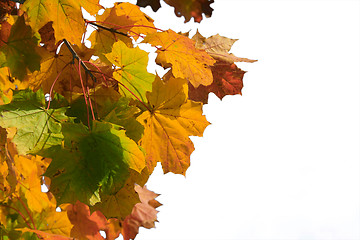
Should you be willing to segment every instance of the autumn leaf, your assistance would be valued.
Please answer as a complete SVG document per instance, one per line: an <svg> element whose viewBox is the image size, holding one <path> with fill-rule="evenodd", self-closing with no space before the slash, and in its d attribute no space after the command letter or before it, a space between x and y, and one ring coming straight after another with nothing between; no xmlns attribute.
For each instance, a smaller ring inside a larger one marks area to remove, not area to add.
<svg viewBox="0 0 360 240"><path fill-rule="evenodd" d="M245 58L240 58L229 52L232 46L237 40L238 39L232 39L221 36L218 34L207 38L203 37L197 30L197 33L191 38L196 42L195 47L201 49L205 50L208 54L217 60L219 60L223 62L231 63L238 62L248 62L250 63L258 61Z"/></svg>
<svg viewBox="0 0 360 240"><path fill-rule="evenodd" d="M148 73L146 68L148 61L148 54L144 51L138 48L129 48L121 41L117 41L113 46L112 52L105 55L108 60L113 64L118 67L114 72L113 75L116 80L120 82L119 87L123 96L130 97L136 99L136 95L140 100L144 102L146 98L144 94L148 91L151 91L152 86L155 76L152 74Z"/></svg>
<svg viewBox="0 0 360 240"><path fill-rule="evenodd" d="M142 7L151 6L152 10L156 12L161 6L160 4L160 0L137 0L137 1L136 5Z"/></svg>
<svg viewBox="0 0 360 240"><path fill-rule="evenodd" d="M100 192L101 199L102 201L97 203L91 207L92 211L100 210L107 218L116 218L122 221L130 214L134 206L140 201L138 193L134 190L135 184L144 185L148 179L150 174L147 168L144 168L142 172L140 173L130 169L130 174L125 183L113 185L112 189L107 193Z"/></svg>
<svg viewBox="0 0 360 240"><path fill-rule="evenodd" d="M178 34L171 30L170 30L149 35L144 39L143 43L149 43L154 46L162 46L156 51L158 55L155 62L166 68L171 66L173 74L176 78L183 78L188 80L193 86L197 87L201 84L206 86L212 84L213 78L209 66L213 65L215 61L203 50L195 48L194 42L185 36Z"/></svg>
<svg viewBox="0 0 360 240"><path fill-rule="evenodd" d="M151 173L155 167L157 162L161 161L164 173L171 172L185 175L186 170L190 164L190 155L194 149L193 143L188 136L202 136L203 131L209 124L206 119L202 114L202 104L187 100L187 85L185 79L180 79L170 78L165 84L158 76L153 85L153 92L147 94L150 111L147 111L138 117L138 121L143 124L145 128L144 135L139 144L146 150L146 164Z"/></svg>
<svg viewBox="0 0 360 240"><path fill-rule="evenodd" d="M185 22L187 22L193 17L195 22L199 22L200 23L202 19L202 14L204 13L206 17L211 17L213 9L209 6L215 1L213 0L184 0L180 1L176 0L163 0L169 5L174 7L174 11L177 17L185 16Z"/></svg>
<svg viewBox="0 0 360 240"><path fill-rule="evenodd" d="M49 198L48 194L41 191L41 176L44 172L43 169L47 169L48 163L44 161L42 161L42 157L38 156L29 158L22 156L15 156L14 158L15 168L16 166L17 181L21 183L20 188L21 195L26 199L27 205L32 212L41 213L45 209L51 208L55 209L56 203Z"/></svg>
<svg viewBox="0 0 360 240"><path fill-rule="evenodd" d="M226 62L218 60L215 65L211 67L214 79L213 83L211 85L207 86L200 85L198 88L194 88L190 83L189 86L189 99L196 101L199 101L203 103L208 103L208 94L211 92L215 93L215 95L221 99L225 96L228 95L242 94L241 91L243 87L243 79L245 72L239 68L234 64L230 64Z"/></svg>
<svg viewBox="0 0 360 240"><path fill-rule="evenodd" d="M132 37L133 37L136 41L141 34L146 35L151 33L155 33L157 31L153 24L153 20L148 16L141 11L138 6L128 3L124 2L122 3L115 3L114 7L106 10L102 15L96 17L96 21L109 25L109 27L114 28Z"/></svg>
<svg viewBox="0 0 360 240"><path fill-rule="evenodd" d="M125 130L116 130L108 123L103 123L94 121L91 132L82 124L77 124L67 123L62 125L62 131L64 135L64 147L56 146L41 154L53 159L45 174L52 179L50 190L56 197L58 204L69 202L74 203L78 200L87 204L93 205L100 200L99 195L99 187L105 193L109 192L113 185L122 184L127 180L129 168L140 171L145 167L144 156L134 141L125 136Z"/></svg>
<svg viewBox="0 0 360 240"><path fill-rule="evenodd" d="M16 229L24 232L32 232L43 237L50 240L68 240L70 236L70 232L73 226L69 220L66 212L56 212L54 207L53 209L44 209L42 213L33 216L37 220L36 225L36 229L30 229L26 227Z"/></svg>
<svg viewBox="0 0 360 240"><path fill-rule="evenodd" d="M74 60L73 55L65 45L64 43L58 53L54 52L50 52L44 49L40 50L42 57L40 70L35 72L29 76L29 85L35 90L42 88L45 93L50 93L50 89L66 97L71 102L73 93L83 93L82 86L79 75L78 68L78 62ZM80 58L84 61L89 61L94 51L82 45L79 47L75 45L72 46ZM80 69L84 83L84 87L93 86L94 82L90 76L85 71L82 67Z"/></svg>
<svg viewBox="0 0 360 240"><path fill-rule="evenodd" d="M157 212L156 208L162 205L158 201L154 199L160 195L147 189L146 186L142 187L136 184L135 189L139 195L141 202L136 204L133 209L130 215L126 217L122 224L122 234L125 240L134 239L138 233L140 227L144 227L149 229L155 227L155 223L157 220Z"/></svg>
<svg viewBox="0 0 360 240"><path fill-rule="evenodd" d="M15 136L12 141L17 145L17 149L19 153L24 155L29 152L35 153L39 151L61 143L63 137L61 133L61 123L69 119L65 114L67 109L66 105L60 104L62 100L57 94L54 98L53 107L46 111L46 104L44 95L41 90L35 93L28 89L29 90L14 91L13 101L9 104L0 106L0 126L5 128L16 127L17 131ZM59 102L60 106L56 106L55 102Z"/></svg>
<svg viewBox="0 0 360 240"><path fill-rule="evenodd" d="M77 239L82 240L92 240L105 239L101 236L99 231L107 228L107 220L103 214L99 211L97 211L90 213L89 207L85 204L78 201L74 204L68 204L64 209L67 213L69 219L74 226L71 230L71 236Z"/></svg>
<svg viewBox="0 0 360 240"><path fill-rule="evenodd" d="M81 44L82 35L85 31L85 24L81 10L82 7L91 14L95 14L102 8L98 4L98 0L82 0L78 1L70 0L28 0L21 6L21 10L26 13L26 21L31 27L34 32L38 32L41 28L49 22L53 23L55 38L55 43L65 38L72 43L80 46Z"/></svg>
<svg viewBox="0 0 360 240"><path fill-rule="evenodd" d="M32 33L32 29L26 25L23 16L17 18L17 20L11 28L10 34L6 42L0 49L6 57L6 59L0 60L0 65L1 67L5 66L9 67L12 75L18 79L23 80L28 70L32 72L39 70L40 66L40 57L36 51L37 46L39 39Z"/></svg>
<svg viewBox="0 0 360 240"><path fill-rule="evenodd" d="M136 120L135 116L140 112L138 108L130 104L130 99L123 97L116 91L110 88L100 88L95 93L92 98L97 105L97 109L100 109L97 113L97 117L107 122L123 127L125 130L127 136L136 142L140 140L142 136L144 131L144 127Z"/></svg>
<svg viewBox="0 0 360 240"><path fill-rule="evenodd" d="M197 48L204 49L211 56L216 59L216 63L211 68L213 76L213 84L206 86L201 85L196 88L190 83L189 86L189 99L206 103L208 102L208 94L211 92L215 93L220 99L227 95L231 95L240 94L243 86L243 77L246 71L243 71L234 64L234 62L248 62L250 63L258 61L245 58L240 58L229 52L232 46L237 40L223 37L218 34L207 38L203 37L198 31L192 38L196 43L195 45Z"/></svg>

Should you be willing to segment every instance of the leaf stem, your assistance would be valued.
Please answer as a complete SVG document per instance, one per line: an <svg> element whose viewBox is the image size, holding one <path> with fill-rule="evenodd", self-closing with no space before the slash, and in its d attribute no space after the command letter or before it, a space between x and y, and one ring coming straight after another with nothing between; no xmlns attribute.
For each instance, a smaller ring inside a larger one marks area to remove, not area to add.
<svg viewBox="0 0 360 240"><path fill-rule="evenodd" d="M72 54L73 58L73 62L74 64L74 59L77 59L81 64L81 65L84 69L87 74L89 74L93 81L96 82L96 79L88 68L81 59L76 52L72 47L70 43L65 39L63 39L63 41L64 43Z"/></svg>
<svg viewBox="0 0 360 240"><path fill-rule="evenodd" d="M24 203L20 197L17 197L20 202L25 209L27 213L28 214L31 221L35 230L36 230L36 226L32 217L31 212L30 214L29 210Z"/></svg>
<svg viewBox="0 0 360 240"><path fill-rule="evenodd" d="M19 210L15 208L4 204L0 204L0 206L6 207L11 209L17 212L23 219L27 226L31 229L32 229L31 225L28 223L25 217Z"/></svg>

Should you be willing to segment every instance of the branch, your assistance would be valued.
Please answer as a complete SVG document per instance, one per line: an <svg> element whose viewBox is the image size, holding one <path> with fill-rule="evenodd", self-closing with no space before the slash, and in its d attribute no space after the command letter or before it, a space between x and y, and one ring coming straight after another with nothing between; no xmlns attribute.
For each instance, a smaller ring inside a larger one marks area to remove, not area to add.
<svg viewBox="0 0 360 240"><path fill-rule="evenodd" d="M74 64L74 59L77 59L80 63L81 65L84 69L87 74L89 74L93 81L96 82L96 79L90 70L81 59L72 47L70 43L65 39L63 39L63 41L64 43L72 54L73 58L73 62Z"/></svg>
<svg viewBox="0 0 360 240"><path fill-rule="evenodd" d="M116 33L124 36L129 37L128 35L122 32L118 31L117 30L113 28L109 28L98 24L90 21L85 20L86 22L87 23L102 29L106 30L110 32Z"/></svg>

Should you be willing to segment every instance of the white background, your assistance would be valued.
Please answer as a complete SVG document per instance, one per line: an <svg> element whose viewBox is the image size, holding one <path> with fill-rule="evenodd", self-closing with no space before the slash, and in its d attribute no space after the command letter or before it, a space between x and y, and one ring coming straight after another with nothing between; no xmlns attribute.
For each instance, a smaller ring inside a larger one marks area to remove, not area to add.
<svg viewBox="0 0 360 240"><path fill-rule="evenodd" d="M163 204L158 215L159 222L154 230L141 229L137 240L170 239L286 239L347 240L360 238L359 182L359 65L360 1L305 1L215 0L213 16L198 24L183 24L183 18L177 18L170 7L164 6L154 15L148 6L145 11L156 20L154 25L165 30L171 28L176 31L189 31L198 28L201 34L207 37L215 34L238 39L231 51L238 56L260 60L256 63L241 63L237 65L245 71L243 96L227 96L221 101L214 95L210 96L209 104L204 106L204 112L212 125L206 129L203 138L192 138L196 149L191 158L191 164L186 177L172 174L163 175L159 165L147 184L148 188L163 195L157 198Z"/></svg>

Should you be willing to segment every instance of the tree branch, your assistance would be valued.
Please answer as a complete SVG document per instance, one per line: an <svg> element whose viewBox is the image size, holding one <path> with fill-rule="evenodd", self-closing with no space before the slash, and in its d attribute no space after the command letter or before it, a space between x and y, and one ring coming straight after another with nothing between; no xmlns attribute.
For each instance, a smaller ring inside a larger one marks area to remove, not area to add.
<svg viewBox="0 0 360 240"><path fill-rule="evenodd" d="M95 77L90 70L81 59L76 52L72 47L70 43L65 39L63 39L63 41L64 43L72 54L73 58L73 62L74 64L74 59L77 59L80 63L81 65L84 69L87 74L89 74L93 81L96 82L96 78Z"/></svg>

